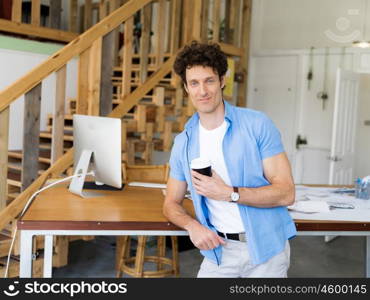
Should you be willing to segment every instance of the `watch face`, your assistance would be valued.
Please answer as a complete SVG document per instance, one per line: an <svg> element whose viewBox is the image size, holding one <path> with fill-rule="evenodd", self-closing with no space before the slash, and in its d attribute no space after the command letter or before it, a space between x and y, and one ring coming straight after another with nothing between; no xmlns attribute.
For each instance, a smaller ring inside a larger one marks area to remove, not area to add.
<svg viewBox="0 0 370 300"><path fill-rule="evenodd" d="M232 192L231 195L231 200L234 201L238 201L239 199L239 194L235 192Z"/></svg>

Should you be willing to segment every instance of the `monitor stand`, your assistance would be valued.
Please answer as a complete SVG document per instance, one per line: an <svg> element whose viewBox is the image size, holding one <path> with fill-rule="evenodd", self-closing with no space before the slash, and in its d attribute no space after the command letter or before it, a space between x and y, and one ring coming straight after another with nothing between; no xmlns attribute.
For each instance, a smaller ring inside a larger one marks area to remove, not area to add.
<svg viewBox="0 0 370 300"><path fill-rule="evenodd" d="M83 150L77 165L75 169L74 175L80 175L73 178L69 187L69 191L84 198L88 198L100 196L104 196L102 194L94 192L87 192L83 191L85 180L90 163L93 152L90 150Z"/></svg>

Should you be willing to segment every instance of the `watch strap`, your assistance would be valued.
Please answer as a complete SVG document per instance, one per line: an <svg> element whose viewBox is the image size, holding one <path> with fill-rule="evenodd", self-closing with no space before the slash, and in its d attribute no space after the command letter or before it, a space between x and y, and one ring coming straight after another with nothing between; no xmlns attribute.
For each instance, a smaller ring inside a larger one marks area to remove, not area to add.
<svg viewBox="0 0 370 300"><path fill-rule="evenodd" d="M234 192L239 193L239 191L238 187L235 187L234 185L233 190Z"/></svg>

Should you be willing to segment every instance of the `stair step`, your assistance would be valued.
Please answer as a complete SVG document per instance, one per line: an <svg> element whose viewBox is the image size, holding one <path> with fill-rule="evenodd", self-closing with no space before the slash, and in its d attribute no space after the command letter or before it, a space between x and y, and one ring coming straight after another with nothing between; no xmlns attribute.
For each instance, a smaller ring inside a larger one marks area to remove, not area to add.
<svg viewBox="0 0 370 300"><path fill-rule="evenodd" d="M51 161L50 159L51 151L49 150L44 150L39 152L39 162L48 163L49 165ZM13 150L8 152L8 156L12 158L16 158L21 159L23 158L23 154L21 150Z"/></svg>
<svg viewBox="0 0 370 300"><path fill-rule="evenodd" d="M16 170L17 171L21 172L22 170L22 163L20 162L8 162L8 169ZM38 169L38 174L41 175L45 170L40 169L39 171Z"/></svg>
<svg viewBox="0 0 370 300"><path fill-rule="evenodd" d="M65 132L63 138L64 141L73 141L73 134L71 133ZM49 132L40 132L40 137L43 138L51 139L52 138L52 134Z"/></svg>

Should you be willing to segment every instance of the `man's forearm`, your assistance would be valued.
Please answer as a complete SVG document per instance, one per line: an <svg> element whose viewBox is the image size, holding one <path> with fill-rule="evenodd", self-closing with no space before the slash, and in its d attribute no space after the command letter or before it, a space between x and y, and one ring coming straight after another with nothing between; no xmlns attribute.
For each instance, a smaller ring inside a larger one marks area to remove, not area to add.
<svg viewBox="0 0 370 300"><path fill-rule="evenodd" d="M188 231L189 231L190 227L196 223L200 224L195 219L188 214L181 204L175 203L166 203L164 206L163 212L166 217L174 224Z"/></svg>
<svg viewBox="0 0 370 300"><path fill-rule="evenodd" d="M295 189L294 185L280 184L276 183L271 185L255 188L246 188L240 187L239 190L240 199L239 199L238 203L251 206L260 207L267 207L288 206L294 203L295 196Z"/></svg>

